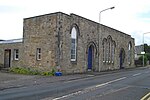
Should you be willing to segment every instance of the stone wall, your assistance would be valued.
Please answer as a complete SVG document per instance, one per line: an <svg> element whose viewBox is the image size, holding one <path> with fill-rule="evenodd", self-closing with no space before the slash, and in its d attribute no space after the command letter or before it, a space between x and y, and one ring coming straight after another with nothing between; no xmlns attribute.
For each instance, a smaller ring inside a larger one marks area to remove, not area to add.
<svg viewBox="0 0 150 100"><path fill-rule="evenodd" d="M120 51L123 49L125 53L125 58L124 62L122 66L125 68L129 68L134 67L134 40L131 36L117 30L90 20L74 14L69 15L60 12L49 14L48 14L24 19L23 34L23 42L21 43L7 44L0 44L0 63L4 63L4 50L7 48L12 50L13 53L13 49L18 48L19 50L19 54L20 60L16 61L11 60L11 66L12 66L34 67L43 70L51 70L53 69L62 71L64 73L82 73L87 71L88 69L88 50L90 46L93 46L93 52L92 71L100 71L109 70L120 69ZM103 39L110 37L114 41L115 41L116 46L115 47L114 63L109 63L103 62ZM75 26L77 30L77 60L75 61L71 61L71 29ZM130 65L128 62L128 46L130 42L132 47L131 50L132 54L131 56L132 60ZM41 59L37 61L37 48L41 48Z"/></svg>
<svg viewBox="0 0 150 100"><path fill-rule="evenodd" d="M58 63L57 58L58 39L57 25L57 13L53 13L55 14L50 14L39 16L29 18L25 19L24 20L24 58L25 62L24 65L30 67L36 67L41 69L42 70L50 70L55 69L56 64ZM37 48L41 48L41 60L37 60L36 58L37 52Z"/></svg>
<svg viewBox="0 0 150 100"><path fill-rule="evenodd" d="M7 50L11 50L11 58L10 56L11 60L10 58L11 63L10 61L10 67L22 67L24 63L24 61L23 57L24 59L23 54L23 44L21 43L7 43L3 44L0 44L0 64L2 64L4 68L4 57L5 53L4 55L6 49ZM19 49L19 60L15 60L14 57L14 49Z"/></svg>
<svg viewBox="0 0 150 100"><path fill-rule="evenodd" d="M131 36L119 31L103 25L101 25L97 23L82 17L74 14L68 15L62 13L60 14L61 28L61 36L60 34L61 41L60 39L61 47L61 61L60 65L62 70L68 73L84 72L88 71L87 70L88 49L91 44L94 44L94 52L93 71L100 71L109 70L120 69L120 59L119 57L121 48L123 48L125 51L125 60L123 64L123 67L126 68L134 67L134 40ZM106 37L111 36L113 41L115 41L116 44L115 51L114 63L112 64L103 63L103 59L102 61L103 55L103 48L102 44L103 38L108 38ZM77 37L77 61L75 62L71 62L70 58L71 48L71 29L73 25L76 25L78 27L79 31ZM128 47L130 41L132 45L132 54L131 58L132 58L131 64L128 64Z"/></svg>

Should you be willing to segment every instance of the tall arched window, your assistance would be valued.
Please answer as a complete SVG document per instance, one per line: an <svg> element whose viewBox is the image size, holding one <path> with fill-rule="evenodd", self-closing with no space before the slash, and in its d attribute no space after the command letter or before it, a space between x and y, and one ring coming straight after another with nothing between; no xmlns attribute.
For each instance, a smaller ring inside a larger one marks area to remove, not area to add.
<svg viewBox="0 0 150 100"><path fill-rule="evenodd" d="M76 61L76 54L77 54L76 52L77 48L76 50L77 44L77 31L75 27L73 27L71 31L71 61Z"/></svg>
<svg viewBox="0 0 150 100"><path fill-rule="evenodd" d="M103 47L103 62L110 63L114 63L115 55L114 57L115 53L115 49L116 45L115 42L110 35L106 38L108 39L104 38L102 43Z"/></svg>
<svg viewBox="0 0 150 100"><path fill-rule="evenodd" d="M109 58L109 41L107 39L106 50L106 62L108 62Z"/></svg>
<svg viewBox="0 0 150 100"><path fill-rule="evenodd" d="M102 43L103 47L103 62L107 61L106 60L106 51L107 39L105 37L103 40L103 45Z"/></svg>
<svg viewBox="0 0 150 100"><path fill-rule="evenodd" d="M108 44L107 51L107 60L109 64L111 61L111 49L112 39L110 35L107 37Z"/></svg>
<svg viewBox="0 0 150 100"><path fill-rule="evenodd" d="M114 63L114 59L115 51L115 45L116 47L115 41L112 41L111 50L111 59L112 63Z"/></svg>
<svg viewBox="0 0 150 100"><path fill-rule="evenodd" d="M111 56L111 40L109 38L109 44L108 42L109 46L108 57L108 61L110 64Z"/></svg>
<svg viewBox="0 0 150 100"><path fill-rule="evenodd" d="M129 42L128 47L128 63L131 64L131 57L132 57L131 53L131 49L132 45L131 47L131 42Z"/></svg>

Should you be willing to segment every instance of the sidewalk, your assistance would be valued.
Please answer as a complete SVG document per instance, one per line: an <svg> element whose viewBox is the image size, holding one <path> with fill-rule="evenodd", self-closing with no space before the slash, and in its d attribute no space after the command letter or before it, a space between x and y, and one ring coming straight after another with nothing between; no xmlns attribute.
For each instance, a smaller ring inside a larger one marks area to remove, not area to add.
<svg viewBox="0 0 150 100"><path fill-rule="evenodd" d="M3 90L11 88L16 88L29 86L36 85L51 83L66 81L81 79L85 78L92 77L99 75L102 75L114 73L124 71L128 71L136 69L143 69L149 67L150 69L150 66L146 66L148 67L141 67L129 69L124 69L111 71L99 72L89 72L81 74L63 75L65 76L47 76L31 75L24 75L16 74L8 73L0 72L0 90Z"/></svg>

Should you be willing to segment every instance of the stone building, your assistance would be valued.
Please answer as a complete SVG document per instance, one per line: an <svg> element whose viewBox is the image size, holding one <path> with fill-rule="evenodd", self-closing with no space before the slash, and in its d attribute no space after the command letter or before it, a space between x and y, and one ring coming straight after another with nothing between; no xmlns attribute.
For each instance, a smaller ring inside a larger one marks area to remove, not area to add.
<svg viewBox="0 0 150 100"><path fill-rule="evenodd" d="M88 71L97 71L112 70L117 69L134 67L134 39L129 35L109 27L90 20L82 17L78 15L72 14L68 15L60 12L53 13L24 19L23 32L23 39L6 41L0 41L0 64L4 65L4 67L33 67L44 70L51 70L53 69L61 71L64 73L80 73Z"/></svg>

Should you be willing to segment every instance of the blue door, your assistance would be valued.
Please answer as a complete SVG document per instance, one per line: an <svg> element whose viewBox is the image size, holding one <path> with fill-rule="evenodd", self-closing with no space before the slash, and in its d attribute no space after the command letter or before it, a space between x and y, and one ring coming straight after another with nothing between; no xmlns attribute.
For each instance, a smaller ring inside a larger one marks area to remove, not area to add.
<svg viewBox="0 0 150 100"><path fill-rule="evenodd" d="M120 50L120 69L123 69L124 68L123 65L125 57L125 52L123 48Z"/></svg>
<svg viewBox="0 0 150 100"><path fill-rule="evenodd" d="M122 63L123 65L122 56L122 50L120 53L120 69L122 69Z"/></svg>
<svg viewBox="0 0 150 100"><path fill-rule="evenodd" d="M92 57L93 53L92 55L93 50L92 52L92 46L90 46L88 50L88 69L92 69Z"/></svg>

